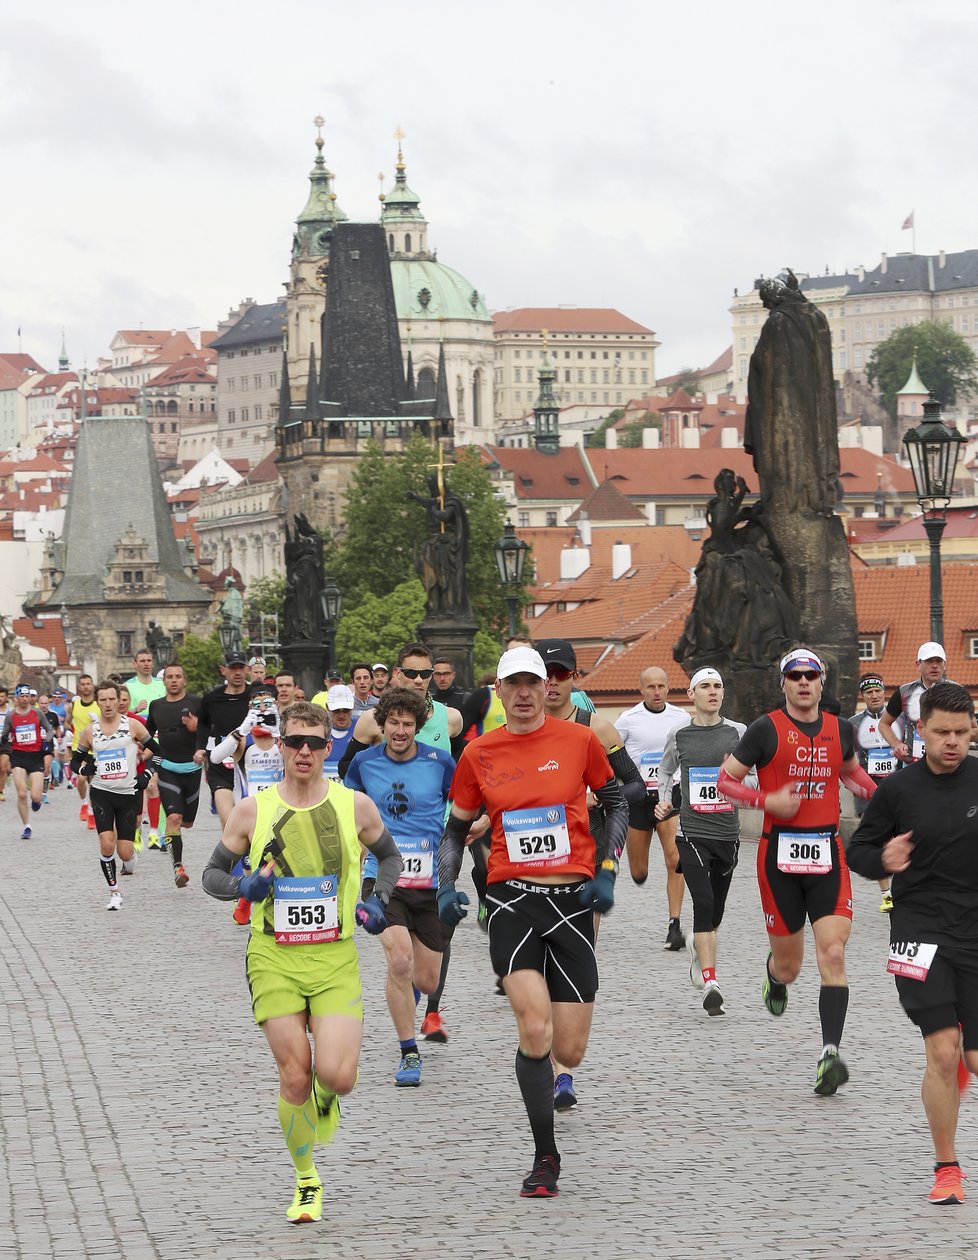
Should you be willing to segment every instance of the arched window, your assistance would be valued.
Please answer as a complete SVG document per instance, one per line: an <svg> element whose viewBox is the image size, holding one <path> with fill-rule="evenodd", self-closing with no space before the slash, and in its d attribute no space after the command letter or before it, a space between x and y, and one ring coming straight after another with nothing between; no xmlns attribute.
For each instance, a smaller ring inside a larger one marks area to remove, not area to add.
<svg viewBox="0 0 978 1260"><path fill-rule="evenodd" d="M412 246L411 241L411 237L410 233L405 233L405 252L411 252Z"/></svg>
<svg viewBox="0 0 978 1260"><path fill-rule="evenodd" d="M392 255L395 251L395 245L394 236L392 232L389 236L389 251Z"/></svg>
<svg viewBox="0 0 978 1260"><path fill-rule="evenodd" d="M175 414L178 409L178 405L175 399L170 399L167 404L167 414Z"/></svg>
<svg viewBox="0 0 978 1260"><path fill-rule="evenodd" d="M436 381L434 371L429 367L422 367L418 373L416 389L416 397L420 399L434 399L436 392Z"/></svg>
<svg viewBox="0 0 978 1260"><path fill-rule="evenodd" d="M474 427L481 427L481 405L482 373L480 368L477 368L473 374L472 389L472 423Z"/></svg>

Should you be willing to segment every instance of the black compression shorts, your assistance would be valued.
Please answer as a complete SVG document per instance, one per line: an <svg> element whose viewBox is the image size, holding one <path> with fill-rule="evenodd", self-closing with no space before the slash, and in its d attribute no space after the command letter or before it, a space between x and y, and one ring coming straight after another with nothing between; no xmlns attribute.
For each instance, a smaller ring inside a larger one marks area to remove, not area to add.
<svg viewBox="0 0 978 1260"><path fill-rule="evenodd" d="M96 826L97 833L114 831L118 840L133 842L135 835L139 813L138 793L111 792L92 786L89 795Z"/></svg>
<svg viewBox="0 0 978 1260"><path fill-rule="evenodd" d="M535 970L545 977L552 1002L592 1003L599 984L594 945L593 909L581 905L577 894L583 882L563 885L536 885L512 880L487 885L486 901L489 908L488 927L491 961L497 976L503 977L519 970Z"/></svg>
<svg viewBox="0 0 978 1260"><path fill-rule="evenodd" d="M192 827L196 817L199 800L201 777L201 770L190 773L180 773L161 766L158 772L158 781L160 796L167 814L176 814L182 816L182 825L188 828Z"/></svg>
<svg viewBox="0 0 978 1260"><path fill-rule="evenodd" d="M978 1051L978 953L975 949L952 945L939 945L924 981L901 976L894 977L901 1005L907 1015L925 1037L931 1033L962 1025L964 1050ZM899 921L891 926L891 938L897 939Z"/></svg>

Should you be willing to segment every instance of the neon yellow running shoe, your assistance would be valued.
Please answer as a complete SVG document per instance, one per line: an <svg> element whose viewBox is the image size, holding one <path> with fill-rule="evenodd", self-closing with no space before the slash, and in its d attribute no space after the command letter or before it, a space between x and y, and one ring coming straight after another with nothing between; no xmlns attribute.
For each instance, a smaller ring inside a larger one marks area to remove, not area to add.
<svg viewBox="0 0 978 1260"><path fill-rule="evenodd" d="M285 1214L290 1223L307 1223L320 1221L322 1217L322 1207L323 1187L319 1180L314 1181L298 1181L292 1201Z"/></svg>
<svg viewBox="0 0 978 1260"><path fill-rule="evenodd" d="M893 900L890 890L883 892L879 909L881 913L889 913L893 908Z"/></svg>
<svg viewBox="0 0 978 1260"><path fill-rule="evenodd" d="M332 1141L340 1122L340 1104L338 1096L319 1083L314 1073L313 1078L313 1099L317 1115L315 1144L324 1145Z"/></svg>
<svg viewBox="0 0 978 1260"><path fill-rule="evenodd" d="M135 832L133 844L134 846L134 850L137 854L142 852L144 847L141 833L141 829L137 828Z"/></svg>
<svg viewBox="0 0 978 1260"><path fill-rule="evenodd" d="M762 999L767 1010L774 1016L781 1016L788 1003L788 990L785 984L775 981L770 977L769 964L773 953L769 952L765 970L765 975L762 985Z"/></svg>

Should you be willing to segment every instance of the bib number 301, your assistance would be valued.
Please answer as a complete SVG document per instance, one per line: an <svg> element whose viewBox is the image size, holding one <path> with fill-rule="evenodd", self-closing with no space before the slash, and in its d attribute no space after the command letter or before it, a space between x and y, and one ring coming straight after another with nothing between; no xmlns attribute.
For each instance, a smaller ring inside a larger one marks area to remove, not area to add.
<svg viewBox="0 0 978 1260"><path fill-rule="evenodd" d="M570 843L565 808L562 804L540 808L503 811L503 828L509 860L515 864L559 864L570 856Z"/></svg>
<svg viewBox="0 0 978 1260"><path fill-rule="evenodd" d="M829 832L811 832L805 833L781 832L778 838L778 869L789 874L815 875L829 873L832 869L833 834Z"/></svg>

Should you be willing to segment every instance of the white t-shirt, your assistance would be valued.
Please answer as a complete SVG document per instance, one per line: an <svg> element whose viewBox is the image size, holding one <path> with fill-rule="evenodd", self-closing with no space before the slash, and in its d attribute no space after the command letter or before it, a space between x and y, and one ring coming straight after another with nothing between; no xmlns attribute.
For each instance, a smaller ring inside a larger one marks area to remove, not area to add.
<svg viewBox="0 0 978 1260"><path fill-rule="evenodd" d="M690 716L687 711L667 703L660 713L650 711L644 702L640 702L620 715L614 725L622 741L624 748L640 771L648 789L652 791L658 791L658 768L668 735L676 727L688 724Z"/></svg>

